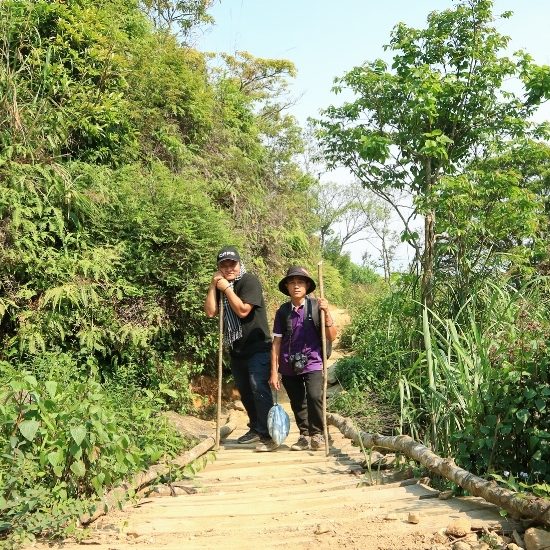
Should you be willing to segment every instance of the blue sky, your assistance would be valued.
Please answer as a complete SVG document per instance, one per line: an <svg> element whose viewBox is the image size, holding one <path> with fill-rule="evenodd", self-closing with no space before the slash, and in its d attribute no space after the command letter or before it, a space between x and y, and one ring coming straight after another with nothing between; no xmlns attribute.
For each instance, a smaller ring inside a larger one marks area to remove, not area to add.
<svg viewBox="0 0 550 550"><path fill-rule="evenodd" d="M196 39L196 46L202 50L232 53L239 50L245 50L258 57L290 59L296 66L299 73L293 85L293 93L299 99L291 111L303 125L309 116L316 116L320 108L339 102L339 98L330 92L333 79L365 61L386 56L382 46L388 42L391 29L400 20L414 27L424 27L428 12L444 9L454 5L450 0L298 0L217 0L210 12L217 22ZM550 2L546 0L495 0L494 14L509 10L514 12L513 18L497 22L498 29L512 38L510 50L525 49L541 64L550 64L550 42L547 29L550 19Z"/></svg>
<svg viewBox="0 0 550 550"><path fill-rule="evenodd" d="M233 53L243 49L256 57L288 59L296 65L298 73L290 91L297 101L289 110L304 126L308 117L317 117L320 109L343 102L343 98L330 92L334 78L342 75L356 65L381 57L390 60L383 48L389 41L390 31L400 20L413 27L425 28L427 15L432 11L450 8L454 3L450 0L313 0L217 0L210 11L217 23L195 38L195 46L202 51ZM550 42L547 29L550 18L550 0L494 0L494 15L510 10L514 12L513 18L496 21L496 26L500 32L511 37L509 54L522 48L532 55L537 63L550 65ZM396 260L396 267L406 267L412 254L404 245L399 247ZM351 182L351 176L341 169L326 175L324 181ZM368 246L363 242L349 248L353 262L360 263L362 254ZM540 118L550 118L550 105L545 105Z"/></svg>

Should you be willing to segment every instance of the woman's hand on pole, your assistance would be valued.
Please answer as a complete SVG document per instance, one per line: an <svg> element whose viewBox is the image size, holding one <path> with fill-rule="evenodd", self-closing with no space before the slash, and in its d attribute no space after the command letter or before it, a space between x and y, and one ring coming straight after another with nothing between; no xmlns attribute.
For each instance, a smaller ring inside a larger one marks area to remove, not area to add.
<svg viewBox="0 0 550 550"><path fill-rule="evenodd" d="M319 308L327 313L328 313L328 306L329 308L328 300L325 298L319 298Z"/></svg>

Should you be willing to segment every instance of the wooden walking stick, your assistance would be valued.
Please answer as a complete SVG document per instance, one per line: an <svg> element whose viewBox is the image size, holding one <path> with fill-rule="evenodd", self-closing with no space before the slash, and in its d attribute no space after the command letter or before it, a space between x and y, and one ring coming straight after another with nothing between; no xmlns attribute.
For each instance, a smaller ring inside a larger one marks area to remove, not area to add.
<svg viewBox="0 0 550 550"><path fill-rule="evenodd" d="M328 425L327 424L327 382L328 378L327 367L326 332L325 322L325 311L320 310L321 333L322 347L323 375L323 387L322 402L325 448L325 455L329 457ZM323 299L324 297L323 278L322 273L322 260L318 264L318 274L320 298Z"/></svg>
<svg viewBox="0 0 550 550"><path fill-rule="evenodd" d="M218 308L219 312L219 338L218 361L217 409L216 426L215 450L219 450L221 423L221 411L222 389L222 379L223 357L223 319L224 315L223 306L223 297L220 291Z"/></svg>

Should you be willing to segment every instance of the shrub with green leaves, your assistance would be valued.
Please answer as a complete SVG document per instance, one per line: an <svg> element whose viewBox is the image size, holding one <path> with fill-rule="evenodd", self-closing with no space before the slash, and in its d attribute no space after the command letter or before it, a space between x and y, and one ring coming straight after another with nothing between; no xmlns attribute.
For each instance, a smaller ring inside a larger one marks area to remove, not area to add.
<svg viewBox="0 0 550 550"><path fill-rule="evenodd" d="M379 377L375 370L369 362L362 358L357 356L349 356L338 360L334 367L334 373L336 378L343 388L350 390L354 388L359 388L373 390L377 389L379 383L383 381L385 377Z"/></svg>
<svg viewBox="0 0 550 550"><path fill-rule="evenodd" d="M94 378L75 377L41 380L29 372L21 372L2 362L0 373L2 388L0 395L0 444L3 459L0 463L0 512L7 525L4 530L12 534L56 534L70 527L71 522L105 491L133 473L144 469L161 458L169 458L190 443L178 437L159 413L162 405L151 392L141 395L133 393L128 388L108 393Z"/></svg>
<svg viewBox="0 0 550 550"><path fill-rule="evenodd" d="M377 433L393 435L398 425L398 411L394 408L384 404L380 398L373 392L368 390L362 390L357 386L353 386L349 389L340 391L333 394L329 400L328 405L329 410L336 412L348 418L353 419L359 429L369 433Z"/></svg>
<svg viewBox="0 0 550 550"><path fill-rule="evenodd" d="M430 319L424 311L424 349L413 366L404 371L400 382L403 427L445 456L454 456L459 464L477 474L506 471L527 473L530 483L550 480L550 417L548 410L550 391L550 366L547 351L550 340L549 300L546 280L538 279L518 290L511 285L489 283L474 296L461 313L461 322L439 318L434 313Z"/></svg>
<svg viewBox="0 0 550 550"><path fill-rule="evenodd" d="M440 317L434 312L423 311L420 324L416 318L419 304L407 298L405 292L399 290L368 303L355 314L351 325L344 334L343 341L355 354L336 363L336 376L347 391L372 391L401 407L400 429L444 456L453 456L459 465L477 474L510 472L516 476L523 471L525 484L540 484L550 480L550 430L548 404L550 396L550 364L548 356L550 332L548 280L541 277L517 289L514 281L497 280L480 285L454 319Z"/></svg>
<svg viewBox="0 0 550 550"><path fill-rule="evenodd" d="M149 378L155 363L164 361L163 353L206 360L213 350L208 344L211 330L202 310L202 291L212 270L210 257L217 246L210 229L213 225L224 226L223 218L209 204L208 199L197 185L176 181L162 166L147 174L137 168L115 171L105 168L99 170L77 164L65 169L11 166L11 172L0 192L0 213L9 221L4 229L11 246L1 249L2 265L0 272L5 292L0 299L4 349L22 356L35 355L54 348L69 350L83 357L95 356L107 373L127 360L141 366L140 385Z"/></svg>
<svg viewBox="0 0 550 550"><path fill-rule="evenodd" d="M354 357L340 361L337 367L338 377L347 390L356 384L360 389L371 388L389 402L398 402L398 394L396 390L401 371L414 361L414 342L417 331L414 314L415 304L402 289L390 292L373 287L373 291L362 301L357 303L352 311L352 323L343 331L341 345L352 351Z"/></svg>
<svg viewBox="0 0 550 550"><path fill-rule="evenodd" d="M509 286L491 285L477 298L488 305L483 317L477 324L472 323L469 331L464 330L454 346L459 354L468 345L472 356L479 357L479 407L471 425L467 424L452 437L458 456L475 471L511 472L517 476L521 472L529 474L522 481L535 483L550 482L550 360L548 354L550 331L548 280L543 278L535 280L519 289ZM481 436L472 437L477 429Z"/></svg>

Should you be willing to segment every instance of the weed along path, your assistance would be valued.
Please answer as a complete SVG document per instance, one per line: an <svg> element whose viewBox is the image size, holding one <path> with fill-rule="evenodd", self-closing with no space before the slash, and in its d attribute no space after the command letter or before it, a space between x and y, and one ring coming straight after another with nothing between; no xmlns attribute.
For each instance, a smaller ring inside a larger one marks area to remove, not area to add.
<svg viewBox="0 0 550 550"><path fill-rule="evenodd" d="M477 498L438 499L439 492L413 479L405 479L407 472L365 470L365 455L332 426L330 432L334 440L328 457L321 451L291 451L290 446L299 437L293 422L288 441L272 453L254 453L254 445L239 445L236 439L247 431L245 413L238 412L237 429L225 439L215 457L204 469L183 483L186 489L175 496L149 496L100 518L92 525L90 538L81 544L68 541L47 548L81 549L85 546L105 550L138 548L239 550L251 548L350 549L452 549L452 536L443 534L453 523L462 527L453 537L472 541L472 549L480 531L498 528L510 534L517 526L499 516L497 508ZM291 416L291 411L285 395L280 395L280 401Z"/></svg>

